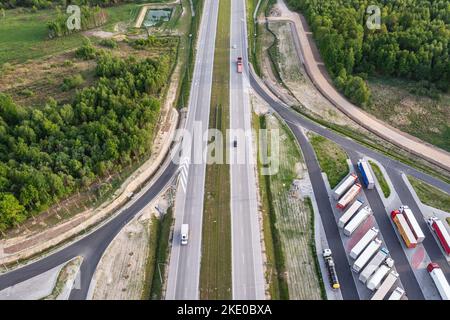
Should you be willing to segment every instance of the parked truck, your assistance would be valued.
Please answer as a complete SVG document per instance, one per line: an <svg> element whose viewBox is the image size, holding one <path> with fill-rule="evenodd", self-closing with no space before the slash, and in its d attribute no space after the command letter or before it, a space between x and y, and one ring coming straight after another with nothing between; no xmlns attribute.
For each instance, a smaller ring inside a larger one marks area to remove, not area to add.
<svg viewBox="0 0 450 320"><path fill-rule="evenodd" d="M357 165L362 177L362 181L366 188L369 189L373 189L375 185L375 181L372 172L371 172L369 163L365 160L361 159L362 160L359 160Z"/></svg>
<svg viewBox="0 0 450 320"><path fill-rule="evenodd" d="M323 253L323 257L325 261L327 267L329 278L330 286L334 289L339 289L340 285L337 276L334 260L332 256L332 251L329 249L324 249Z"/></svg>
<svg viewBox="0 0 450 320"><path fill-rule="evenodd" d="M435 233L444 251L447 256L450 256L450 236L442 221L435 217L433 217L428 220L430 227Z"/></svg>
<svg viewBox="0 0 450 320"><path fill-rule="evenodd" d="M355 183L357 180L357 175L353 174L351 174L341 182L335 190L333 194L333 196L336 201L340 199L344 193L348 191Z"/></svg>
<svg viewBox="0 0 450 320"><path fill-rule="evenodd" d="M391 294L388 299L389 300L400 300L404 297L405 293L404 289L400 288L401 287L396 287L396 288Z"/></svg>
<svg viewBox="0 0 450 320"><path fill-rule="evenodd" d="M360 208L363 204L363 202L359 200L356 200L344 213L341 217L338 222L338 226L341 228L343 228L350 220L354 215Z"/></svg>
<svg viewBox="0 0 450 320"><path fill-rule="evenodd" d="M182 224L181 229L181 243L182 245L186 245L188 244L189 234L189 225L187 224Z"/></svg>
<svg viewBox="0 0 450 320"><path fill-rule="evenodd" d="M349 189L339 201L337 204L337 208L341 209L342 210L346 208L358 195L361 189L361 185L358 183L356 183Z"/></svg>
<svg viewBox="0 0 450 320"><path fill-rule="evenodd" d="M378 289L372 297L371 300L383 300L387 294L389 292L396 282L399 276L399 274L395 271L391 271L386 278L379 287Z"/></svg>
<svg viewBox="0 0 450 320"><path fill-rule="evenodd" d="M366 284L366 286L369 290L373 291L379 288L383 280L389 272L391 270L391 266L390 266L386 263L385 263L381 265L369 279Z"/></svg>
<svg viewBox="0 0 450 320"><path fill-rule="evenodd" d="M369 230L366 233L356 244L351 250L350 255L351 258L356 259L372 240L376 238L379 232L380 231L376 228L374 227Z"/></svg>
<svg viewBox="0 0 450 320"><path fill-rule="evenodd" d="M359 279L361 282L366 283L367 281L370 277L380 266L386 259L389 253L388 249L386 248L382 248L382 249L378 251L372 259L368 263L360 274Z"/></svg>
<svg viewBox="0 0 450 320"><path fill-rule="evenodd" d="M391 212L391 217L399 232L407 247L408 248L415 248L417 245L417 241L406 220L403 214L398 210L395 210Z"/></svg>
<svg viewBox="0 0 450 320"><path fill-rule="evenodd" d="M372 210L367 206L366 206L357 213L344 228L344 234L348 236L351 236L356 229L371 215L372 215Z"/></svg>
<svg viewBox="0 0 450 320"><path fill-rule="evenodd" d="M380 248L382 243L380 239L376 239L374 240L373 240L355 261L352 267L352 270L357 273L359 273L369 261L376 253L379 248Z"/></svg>
<svg viewBox="0 0 450 320"><path fill-rule="evenodd" d="M425 236L416 219L413 213L409 207L404 205L399 208L399 211L402 213L406 220L413 234L416 239L417 243L421 243L424 240Z"/></svg>
<svg viewBox="0 0 450 320"><path fill-rule="evenodd" d="M237 71L238 73L242 73L243 69L243 61L242 57L239 56L237 59Z"/></svg>
<svg viewBox="0 0 450 320"><path fill-rule="evenodd" d="M431 262L427 267L427 271L428 271L435 284L442 299L443 300L450 300L450 286L446 278L439 265L436 263Z"/></svg>

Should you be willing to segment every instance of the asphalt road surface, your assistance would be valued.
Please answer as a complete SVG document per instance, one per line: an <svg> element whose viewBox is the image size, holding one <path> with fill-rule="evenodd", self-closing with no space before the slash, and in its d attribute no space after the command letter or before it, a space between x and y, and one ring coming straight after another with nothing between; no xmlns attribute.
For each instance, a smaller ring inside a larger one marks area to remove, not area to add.
<svg viewBox="0 0 450 320"><path fill-rule="evenodd" d="M243 73L237 73L237 57L242 57L244 61L248 61L247 52L247 39L245 1L239 0L231 0L231 20L230 49L230 126L231 132L238 133L229 140L234 141L236 138L237 144L236 148L231 142L230 163L232 241L232 295L234 300L246 300L265 299L265 283L263 269L261 241L257 207L257 194L255 176L256 171L253 154L252 130L251 123L252 111L249 104L248 63L243 64Z"/></svg>
<svg viewBox="0 0 450 320"><path fill-rule="evenodd" d="M214 0L205 0L197 45L197 53L191 88L186 128L192 135L192 145L184 149L188 165L182 166L175 204L175 225L169 267L168 284L167 288L166 299L175 299L179 300L192 299L199 299L199 285L201 258L201 243L206 163L206 142L203 138L203 134L208 128L209 120L215 44L219 2ZM188 244L182 246L180 240L181 224L189 224L189 237ZM187 143L187 136L182 140Z"/></svg>

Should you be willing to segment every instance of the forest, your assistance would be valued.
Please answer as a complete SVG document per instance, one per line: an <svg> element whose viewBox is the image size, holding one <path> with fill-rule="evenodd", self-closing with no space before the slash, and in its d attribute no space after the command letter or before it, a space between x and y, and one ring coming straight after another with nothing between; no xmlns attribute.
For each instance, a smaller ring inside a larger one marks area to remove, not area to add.
<svg viewBox="0 0 450 320"><path fill-rule="evenodd" d="M370 92L365 80L370 76L396 77L415 81L427 90L448 91L450 86L450 60L449 56L450 22L450 2L446 0L338 0L287 0L289 6L303 13L312 29L316 42L326 65L338 88L355 103L363 105L370 101ZM381 10L381 28L371 30L365 26L369 15L366 11L369 5L377 5Z"/></svg>
<svg viewBox="0 0 450 320"><path fill-rule="evenodd" d="M92 184L99 178L112 172L116 172L149 151L159 115L161 92L168 80L171 69L171 56L163 55L156 60L150 59L137 60L131 57L125 59L116 57L102 51L93 56L88 43L76 53L79 57L88 59L94 57L97 61L96 73L98 77L96 84L78 91L72 103L62 105L53 99L41 107L37 108L17 105L9 96L0 93L0 232L18 224L37 212L45 209L56 202Z"/></svg>
<svg viewBox="0 0 450 320"><path fill-rule="evenodd" d="M0 8L9 9L20 7L26 7L40 9L44 9L59 6L65 7L71 4L73 5L86 6L94 6L107 7L125 3L138 2L140 1L126 0L58 0L54 1L44 0L0 0Z"/></svg>

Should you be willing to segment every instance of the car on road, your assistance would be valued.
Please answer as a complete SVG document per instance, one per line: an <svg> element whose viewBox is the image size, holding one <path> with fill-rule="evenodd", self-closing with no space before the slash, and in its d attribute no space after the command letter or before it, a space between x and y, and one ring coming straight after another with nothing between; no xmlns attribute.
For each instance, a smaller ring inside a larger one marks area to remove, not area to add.
<svg viewBox="0 0 450 320"><path fill-rule="evenodd" d="M189 234L189 225L187 224L183 224L181 227L181 243L182 245L186 245L188 244Z"/></svg>

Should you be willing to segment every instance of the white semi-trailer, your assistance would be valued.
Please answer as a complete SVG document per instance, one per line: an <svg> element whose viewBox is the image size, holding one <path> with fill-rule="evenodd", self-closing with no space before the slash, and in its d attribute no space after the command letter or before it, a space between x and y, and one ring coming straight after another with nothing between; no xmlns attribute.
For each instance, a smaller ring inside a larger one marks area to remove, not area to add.
<svg viewBox="0 0 450 320"><path fill-rule="evenodd" d="M435 284L442 299L443 300L450 300L450 286L443 272L440 267L437 263L430 263L427 267L427 271L428 271Z"/></svg>
<svg viewBox="0 0 450 320"><path fill-rule="evenodd" d="M358 200L356 200L344 213L341 217L338 222L338 226L341 228L343 228L350 220L360 208L363 204L363 202Z"/></svg>
<svg viewBox="0 0 450 320"><path fill-rule="evenodd" d="M336 188L333 194L333 196L336 201L349 189L350 189L357 180L357 176L355 174L351 174Z"/></svg>
<svg viewBox="0 0 450 320"><path fill-rule="evenodd" d="M389 292L396 282L399 276L397 272L392 270L389 274L379 287L378 289L372 297L371 300L383 300L387 294Z"/></svg>
<svg viewBox="0 0 450 320"><path fill-rule="evenodd" d="M367 189L373 189L375 185L375 181L371 171L369 163L365 160L361 159L362 160L359 160L357 165L362 177L363 183Z"/></svg>
<svg viewBox="0 0 450 320"><path fill-rule="evenodd" d="M408 224L416 239L417 243L421 243L425 238L425 236L416 219L413 212L411 210L408 206L404 205L399 208L400 212L402 213L406 220Z"/></svg>
<svg viewBox="0 0 450 320"><path fill-rule="evenodd" d="M372 291L378 289L381 283L391 269L392 268L386 265L387 264L382 264L375 272L370 278L367 282L367 288Z"/></svg>
<svg viewBox="0 0 450 320"><path fill-rule="evenodd" d="M388 249L387 248L383 248L376 253L376 254L369 262L365 267L360 274L359 279L361 281L364 283L368 282L367 281L370 277L379 267L386 259L389 253Z"/></svg>
<svg viewBox="0 0 450 320"><path fill-rule="evenodd" d="M388 299L389 300L401 300L405 294L405 292L403 288L397 287L391 294Z"/></svg>
<svg viewBox="0 0 450 320"><path fill-rule="evenodd" d="M368 262L376 253L381 246L382 242L378 239L374 239L367 247L356 260L352 267L352 270L357 273L359 273L364 267Z"/></svg>
<svg viewBox="0 0 450 320"><path fill-rule="evenodd" d="M372 240L376 238L379 232L380 231L376 228L374 227L369 230L366 233L356 244L351 250L350 255L351 258L356 259Z"/></svg>
<svg viewBox="0 0 450 320"><path fill-rule="evenodd" d="M366 206L357 213L344 228L344 234L347 236L351 236L356 229L371 215L372 215L372 211L370 207Z"/></svg>

